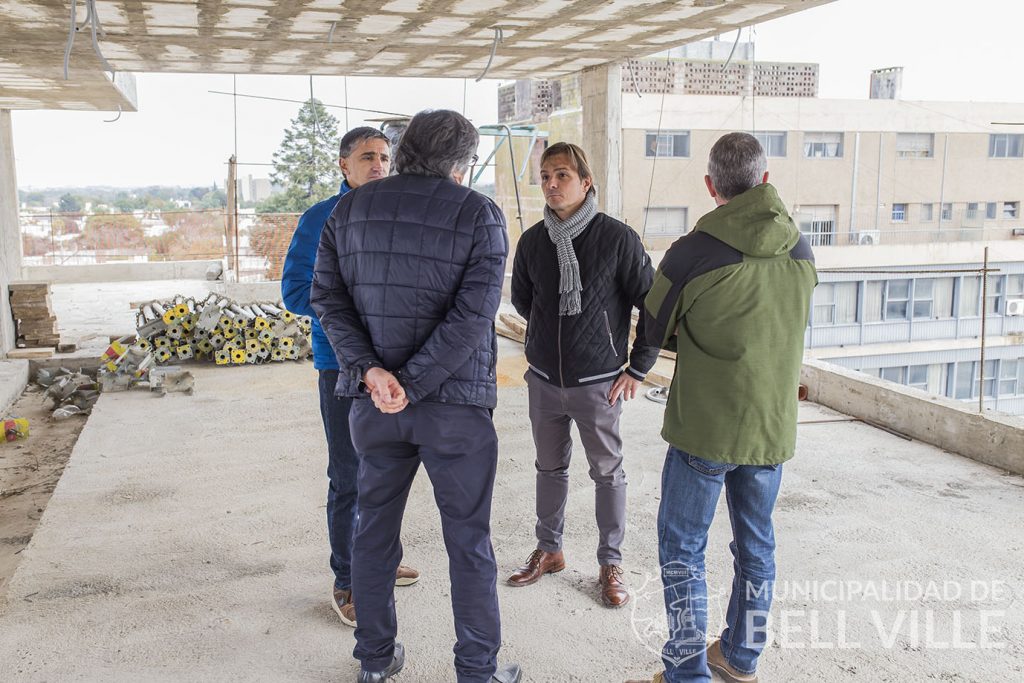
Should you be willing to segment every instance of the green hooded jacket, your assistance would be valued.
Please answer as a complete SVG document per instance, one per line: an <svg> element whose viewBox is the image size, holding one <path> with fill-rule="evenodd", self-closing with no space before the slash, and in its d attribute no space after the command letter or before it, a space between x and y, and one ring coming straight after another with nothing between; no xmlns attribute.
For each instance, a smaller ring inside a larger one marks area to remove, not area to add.
<svg viewBox="0 0 1024 683"><path fill-rule="evenodd" d="M799 232L773 186L765 183L746 191L701 218L693 231L675 242L664 257L645 302L647 342L677 352L676 365L661 436L678 449L710 461L742 465L768 465L786 462L795 452L799 374L811 296L817 280L812 251L806 239Z"/></svg>

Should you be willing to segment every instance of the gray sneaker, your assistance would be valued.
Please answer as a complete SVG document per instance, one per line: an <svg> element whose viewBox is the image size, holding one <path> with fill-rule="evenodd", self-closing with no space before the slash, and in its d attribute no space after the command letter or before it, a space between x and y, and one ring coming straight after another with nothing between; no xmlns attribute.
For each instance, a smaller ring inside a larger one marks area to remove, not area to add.
<svg viewBox="0 0 1024 683"><path fill-rule="evenodd" d="M371 672L361 669L357 678L357 683L383 683L401 671L404 665L405 655L404 648L401 644L396 642L392 661L383 671L375 672Z"/></svg>
<svg viewBox="0 0 1024 683"><path fill-rule="evenodd" d="M491 679L491 683L520 683L522 676L522 672L519 664L508 664L498 668Z"/></svg>

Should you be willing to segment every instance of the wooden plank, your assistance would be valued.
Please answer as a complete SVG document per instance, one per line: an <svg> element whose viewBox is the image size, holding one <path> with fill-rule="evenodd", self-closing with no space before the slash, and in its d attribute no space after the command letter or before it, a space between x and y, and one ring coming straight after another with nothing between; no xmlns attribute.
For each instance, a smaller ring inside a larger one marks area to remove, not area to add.
<svg viewBox="0 0 1024 683"><path fill-rule="evenodd" d="M12 282L8 284L9 291L14 292L43 290L41 291L50 292L51 282L49 281L22 281L18 282Z"/></svg>
<svg viewBox="0 0 1024 683"><path fill-rule="evenodd" d="M7 358L12 359L40 359L52 357L54 353L54 348L20 348L7 351Z"/></svg>

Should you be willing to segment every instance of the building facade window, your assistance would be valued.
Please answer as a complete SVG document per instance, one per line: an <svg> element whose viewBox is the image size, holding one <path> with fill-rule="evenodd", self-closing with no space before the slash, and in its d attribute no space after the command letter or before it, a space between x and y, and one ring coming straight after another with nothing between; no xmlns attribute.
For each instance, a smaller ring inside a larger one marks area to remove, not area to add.
<svg viewBox="0 0 1024 683"><path fill-rule="evenodd" d="M1018 218L1019 212L1019 202L1013 201L1015 202L1004 202L1003 207L1003 219L1014 219Z"/></svg>
<svg viewBox="0 0 1024 683"><path fill-rule="evenodd" d="M892 206L892 212L891 216L892 222L906 222L907 203L894 203Z"/></svg>
<svg viewBox="0 0 1024 683"><path fill-rule="evenodd" d="M753 135L760 143L765 152L767 157L772 158L772 157L781 158L786 157L786 153L787 133L779 131L763 131L761 132L755 132Z"/></svg>
<svg viewBox="0 0 1024 683"><path fill-rule="evenodd" d="M961 278L960 285L958 313L960 317L976 317L980 315L980 303L981 283L980 276L965 276Z"/></svg>
<svg viewBox="0 0 1024 683"><path fill-rule="evenodd" d="M989 158L1019 158L1024 157L1024 134L991 134L989 142Z"/></svg>
<svg viewBox="0 0 1024 683"><path fill-rule="evenodd" d="M978 398L978 371L979 363L975 361L965 361L957 363L954 390L954 398L963 399ZM997 389L998 360L989 360L984 362L984 375L982 379L982 390L985 398L995 398Z"/></svg>
<svg viewBox="0 0 1024 683"><path fill-rule="evenodd" d="M818 326L846 324L852 324L857 322L857 309L859 282L840 282L838 283L821 283L815 288L813 296L813 325Z"/></svg>
<svg viewBox="0 0 1024 683"><path fill-rule="evenodd" d="M986 313L991 314L998 315L1002 313L1003 293L1003 287L1004 281L1002 276L988 276L986 292Z"/></svg>
<svg viewBox="0 0 1024 683"><path fill-rule="evenodd" d="M843 133L839 132L808 132L804 134L804 156L807 158L841 158L843 155Z"/></svg>
<svg viewBox="0 0 1024 683"><path fill-rule="evenodd" d="M684 235L688 230L688 209L684 207L647 207L643 234L650 237Z"/></svg>
<svg viewBox="0 0 1024 683"><path fill-rule="evenodd" d="M921 205L921 213L920 222L930 222L934 220L934 204L930 203L925 203Z"/></svg>
<svg viewBox="0 0 1024 683"><path fill-rule="evenodd" d="M902 384L906 383L906 367L888 367L880 369L880 378L892 382Z"/></svg>
<svg viewBox="0 0 1024 683"><path fill-rule="evenodd" d="M941 221L952 221L952 203L943 203L941 206Z"/></svg>
<svg viewBox="0 0 1024 683"><path fill-rule="evenodd" d="M968 220L975 220L978 216L978 208L979 204L976 202L969 202L967 205L964 218Z"/></svg>
<svg viewBox="0 0 1024 683"><path fill-rule="evenodd" d="M904 280L891 280L887 282L885 306L885 320L900 320L907 319L909 309L911 280L908 279Z"/></svg>
<svg viewBox="0 0 1024 683"><path fill-rule="evenodd" d="M930 133L898 133L896 139L896 154L897 158L932 158L934 155L934 134Z"/></svg>
<svg viewBox="0 0 1024 683"><path fill-rule="evenodd" d="M997 218L998 204L997 202L987 202L986 205L986 219L993 220Z"/></svg>
<svg viewBox="0 0 1024 683"><path fill-rule="evenodd" d="M690 157L690 131L664 131L660 133L648 131L645 136L645 153L647 158L660 157Z"/></svg>
<svg viewBox="0 0 1024 683"><path fill-rule="evenodd" d="M1013 396L1024 392L1024 361L1019 359L1015 360L1004 360L1000 361L998 392L998 396Z"/></svg>

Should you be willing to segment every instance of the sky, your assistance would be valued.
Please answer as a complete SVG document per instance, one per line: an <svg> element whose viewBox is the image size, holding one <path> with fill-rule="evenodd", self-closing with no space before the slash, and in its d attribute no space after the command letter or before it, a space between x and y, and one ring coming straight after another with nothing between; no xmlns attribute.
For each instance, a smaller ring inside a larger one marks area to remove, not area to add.
<svg viewBox="0 0 1024 683"><path fill-rule="evenodd" d="M237 98L237 143L232 97L209 92L232 92L231 75L137 74L139 110L111 123L112 114L99 112L15 111L13 117L17 180L20 189L69 186L224 185L228 157L236 150L240 165L239 176L268 177L268 164L299 104ZM911 100L1024 102L1024 81L1017 72L1022 63L1019 32L1024 19L1024 4L1014 0L974 0L969 3L950 3L931 0L840 0L744 30L743 39L754 38L756 60L819 62L819 97L866 99L871 69L904 66L903 98ZM497 80L347 78L314 76L313 94L327 105L344 105L348 106L410 114L424 108L448 108L463 112L478 125L497 123ZM237 76L237 93L303 100L310 96L310 79L306 76ZM345 110L331 108L340 128L380 124L364 121L377 115ZM720 38L734 41L735 31Z"/></svg>

